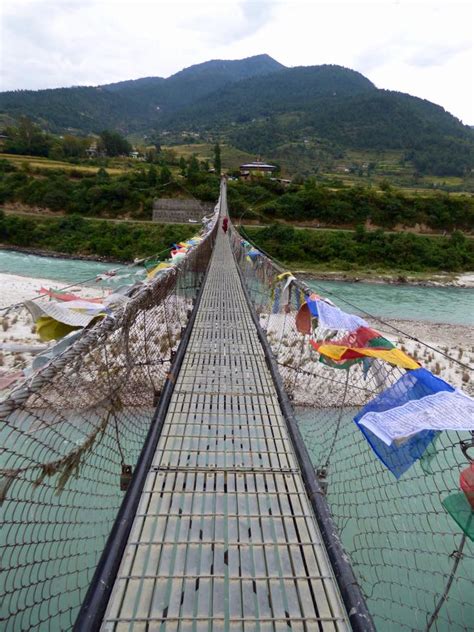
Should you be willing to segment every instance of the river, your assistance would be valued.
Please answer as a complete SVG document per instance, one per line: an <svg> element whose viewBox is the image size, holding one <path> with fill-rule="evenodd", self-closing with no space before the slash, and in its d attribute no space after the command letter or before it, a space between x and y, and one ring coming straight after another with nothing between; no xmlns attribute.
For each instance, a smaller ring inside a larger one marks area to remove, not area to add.
<svg viewBox="0 0 474 632"><path fill-rule="evenodd" d="M125 271L127 267L123 264L107 263L91 260L85 260L55 257L40 256L23 252L0 250L0 273L19 275L31 278L41 278L70 283L80 283L92 279L96 276L112 269Z"/></svg>
<svg viewBox="0 0 474 632"><path fill-rule="evenodd" d="M393 284L316 280L308 280L308 284L314 291L330 298L342 309L349 312L363 314L363 309L371 315L393 319L420 320L431 322L466 325L474 325L474 289L468 288L446 287L431 287L403 284Z"/></svg>
<svg viewBox="0 0 474 632"><path fill-rule="evenodd" d="M346 311L363 313L362 309L374 316L396 319L419 320L441 323L468 325L474 325L474 289L450 287L429 287L406 285L311 280L307 283L317 292L330 298L340 307ZM26 253L0 250L0 273L12 274L36 278L41 278L70 283L83 282L109 270L114 269L125 273L128 269L125 265L86 260L69 259L38 256ZM143 268L128 268L132 275Z"/></svg>

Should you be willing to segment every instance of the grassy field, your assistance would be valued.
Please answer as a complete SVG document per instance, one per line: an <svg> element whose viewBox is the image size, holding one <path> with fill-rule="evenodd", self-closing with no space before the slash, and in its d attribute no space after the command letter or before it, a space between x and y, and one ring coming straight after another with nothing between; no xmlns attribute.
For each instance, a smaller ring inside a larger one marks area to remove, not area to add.
<svg viewBox="0 0 474 632"><path fill-rule="evenodd" d="M361 151L351 150L345 151L343 156L336 158L329 157L325 149L312 141L307 145L301 142L290 143L278 149L273 156L261 156L264 161L275 162L281 166L281 177L291 179L297 172L304 176L313 175L331 186L330 182L346 186L368 186L379 187L384 181L407 193L431 193L436 190L447 191L452 195L474 193L474 175L465 178L444 176L415 175L413 168L409 163L403 163L403 151ZM0 153L0 159L5 159L20 167L36 169L62 169L68 172L75 171L90 173L96 173L100 167L95 165L83 164L73 164L68 162L33 156L24 156ZM164 158L178 160L182 157L189 159L194 153L199 160L208 160L212 167L214 156L214 146L210 143L194 143L190 144L162 146ZM226 172L237 170L242 163L255 160L256 156L238 149L229 144L221 144L222 169ZM108 161L107 172L112 175L118 175L144 165L128 159L118 158ZM176 177L179 173L179 168L172 165L171 170Z"/></svg>
<svg viewBox="0 0 474 632"><path fill-rule="evenodd" d="M57 169L61 169L67 171L75 170L76 171L91 173L96 173L100 168L99 166L87 165L78 165L63 161L52 160L48 158L0 153L0 159L5 159L16 166L20 167L28 165L32 168ZM118 162L113 166L106 168L108 173L112 175L118 175L131 168L127 162L122 165Z"/></svg>
<svg viewBox="0 0 474 632"><path fill-rule="evenodd" d="M315 231L319 233L329 233L334 232L341 233L352 233L356 232L356 228L340 227L321 227L302 222L291 222L283 220L279 220L278 223L283 225L292 226L298 230L304 230ZM384 230L384 233L389 234L398 234L401 232L408 232L426 237L438 238L446 236L441 232L420 232L413 230L406 230L402 231L398 230ZM251 228L265 228L268 224L251 223L245 220L246 224L242 224L244 230ZM474 240L474 235L465 232L464 235L467 239ZM380 229L375 226L366 230L369 232L374 232ZM240 225L238 221L234 222L238 226Z"/></svg>
<svg viewBox="0 0 474 632"><path fill-rule="evenodd" d="M214 156L214 145L206 143L197 143L195 144L190 144L167 146L163 147L163 150L173 151L177 155L178 159L182 156L187 159L195 154L199 160L209 160L212 167ZM238 169L240 164L255 160L255 156L246 152L237 149L230 145L223 144L221 147L221 154L222 168L227 171Z"/></svg>
<svg viewBox="0 0 474 632"><path fill-rule="evenodd" d="M369 185L377 187L384 181L399 189L413 193L430 193L434 190L449 190L453 194L474 192L474 176L466 178L444 176L416 175L411 164L403 162L404 152L400 150L374 151L351 150L345 151L343 157L337 158L330 157L324 147L313 141L307 143L294 141L281 147L271 155L260 157L264 160L281 165L281 177L291 179L297 172L305 177L312 175L322 179L338 181L346 186ZM182 156L187 159L194 154L201 160L209 160L212 166L213 158L213 145L208 143L170 145L162 148L174 154L178 159ZM255 160L256 156L238 149L228 144L221 144L222 167L225 171L236 170L242 163Z"/></svg>

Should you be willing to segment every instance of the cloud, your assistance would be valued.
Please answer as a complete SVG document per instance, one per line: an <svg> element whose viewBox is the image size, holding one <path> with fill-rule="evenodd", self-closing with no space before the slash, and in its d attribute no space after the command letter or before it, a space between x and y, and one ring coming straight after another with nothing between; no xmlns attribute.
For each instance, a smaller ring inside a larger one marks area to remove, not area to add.
<svg viewBox="0 0 474 632"><path fill-rule="evenodd" d="M243 0L240 4L240 9L244 18L243 24L244 28L242 36L248 37L257 32L260 28L269 23L276 7L274 3L251 0Z"/></svg>
<svg viewBox="0 0 474 632"><path fill-rule="evenodd" d="M436 44L429 46L420 47L405 58L406 63L411 66L420 67L442 66L456 56L472 49L472 42L467 41L452 45L440 44Z"/></svg>
<svg viewBox="0 0 474 632"><path fill-rule="evenodd" d="M376 46L372 46L362 51L354 57L354 68L363 73L368 73L387 64L390 61L400 55L400 46L386 42Z"/></svg>
<svg viewBox="0 0 474 632"><path fill-rule="evenodd" d="M249 38L256 34L261 28L270 23L278 5L272 0L240 0L240 2L222 2L213 6L212 20L206 15L200 13L191 17L187 16L181 23L183 27L200 34L204 41L215 44L228 46L241 40Z"/></svg>
<svg viewBox="0 0 474 632"><path fill-rule="evenodd" d="M76 85L94 85L147 76L168 76L185 67L212 59L237 59L264 52L288 66L334 63L359 70L380 87L408 92L441 104L467 122L474 122L469 83L463 79L474 74L473 65L468 43L472 40L472 9L470 5L453 1L448 4L435 0L399 1L383 0L133 0L2 0L0 13L1 89L30 89Z"/></svg>

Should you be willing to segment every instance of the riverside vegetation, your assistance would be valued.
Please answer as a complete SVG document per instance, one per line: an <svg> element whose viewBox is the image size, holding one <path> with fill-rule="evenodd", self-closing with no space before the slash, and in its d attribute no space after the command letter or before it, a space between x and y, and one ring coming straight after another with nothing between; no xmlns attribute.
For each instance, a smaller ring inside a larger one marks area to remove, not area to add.
<svg viewBox="0 0 474 632"><path fill-rule="evenodd" d="M229 210L237 223L252 221L269 225L264 228L250 227L249 234L257 243L290 266L312 267L318 265L339 270L373 268L419 271L441 271L454 272L474 269L474 240L465 235L474 229L474 200L469 196L456 196L444 194L407 195L386 184L381 188L343 186L336 188L318 182L313 178L285 186L277 181L263 178L255 182L229 182ZM142 164L114 176L102 167L95 173L88 171L22 167L16 166L7 160L0 160L0 203L9 211L0 215L0 240L3 244L41 249L71 254L89 254L124 260L150 255L170 246L173 242L189 237L197 228L191 225L161 225L139 222L151 219L152 200L156 197L191 196L207 201L218 199L219 175L209 172L209 164L194 157L172 161L161 156L156 164ZM420 224L427 230L450 233L443 237L425 236L404 232L407 227L416 230ZM325 226L334 230L307 230L296 228L290 222ZM19 204L23 214L30 209L36 215L14 214ZM104 219L127 219L127 222L111 222ZM367 222L377 230L365 230Z"/></svg>
<svg viewBox="0 0 474 632"><path fill-rule="evenodd" d="M362 225L354 231L313 231L280 224L262 228L246 227L243 233L264 250L293 269L348 270L364 270L368 269L384 271L423 272L458 272L474 269L474 240L468 238L459 231L455 231L448 237L423 236L410 233L388 233L380 229L368 232Z"/></svg>
<svg viewBox="0 0 474 632"><path fill-rule="evenodd" d="M168 249L174 243L191 237L196 231L196 227L191 225L149 224L130 222L113 223L102 220L87 220L77 215L65 217L42 217L36 218L21 216L7 215L0 210L0 242L11 246L55 252L71 255L90 255L127 262L137 257L147 257Z"/></svg>

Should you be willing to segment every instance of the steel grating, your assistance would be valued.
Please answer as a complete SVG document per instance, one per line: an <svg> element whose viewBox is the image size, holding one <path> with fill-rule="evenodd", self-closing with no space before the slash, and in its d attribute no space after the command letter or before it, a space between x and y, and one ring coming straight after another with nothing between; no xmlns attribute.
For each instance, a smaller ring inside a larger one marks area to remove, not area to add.
<svg viewBox="0 0 474 632"><path fill-rule="evenodd" d="M145 484L124 555L102 625L103 631L218 632L302 632L347 630L351 629L303 482L260 341L243 292L227 238L219 234L191 337L176 384L156 453Z"/></svg>

